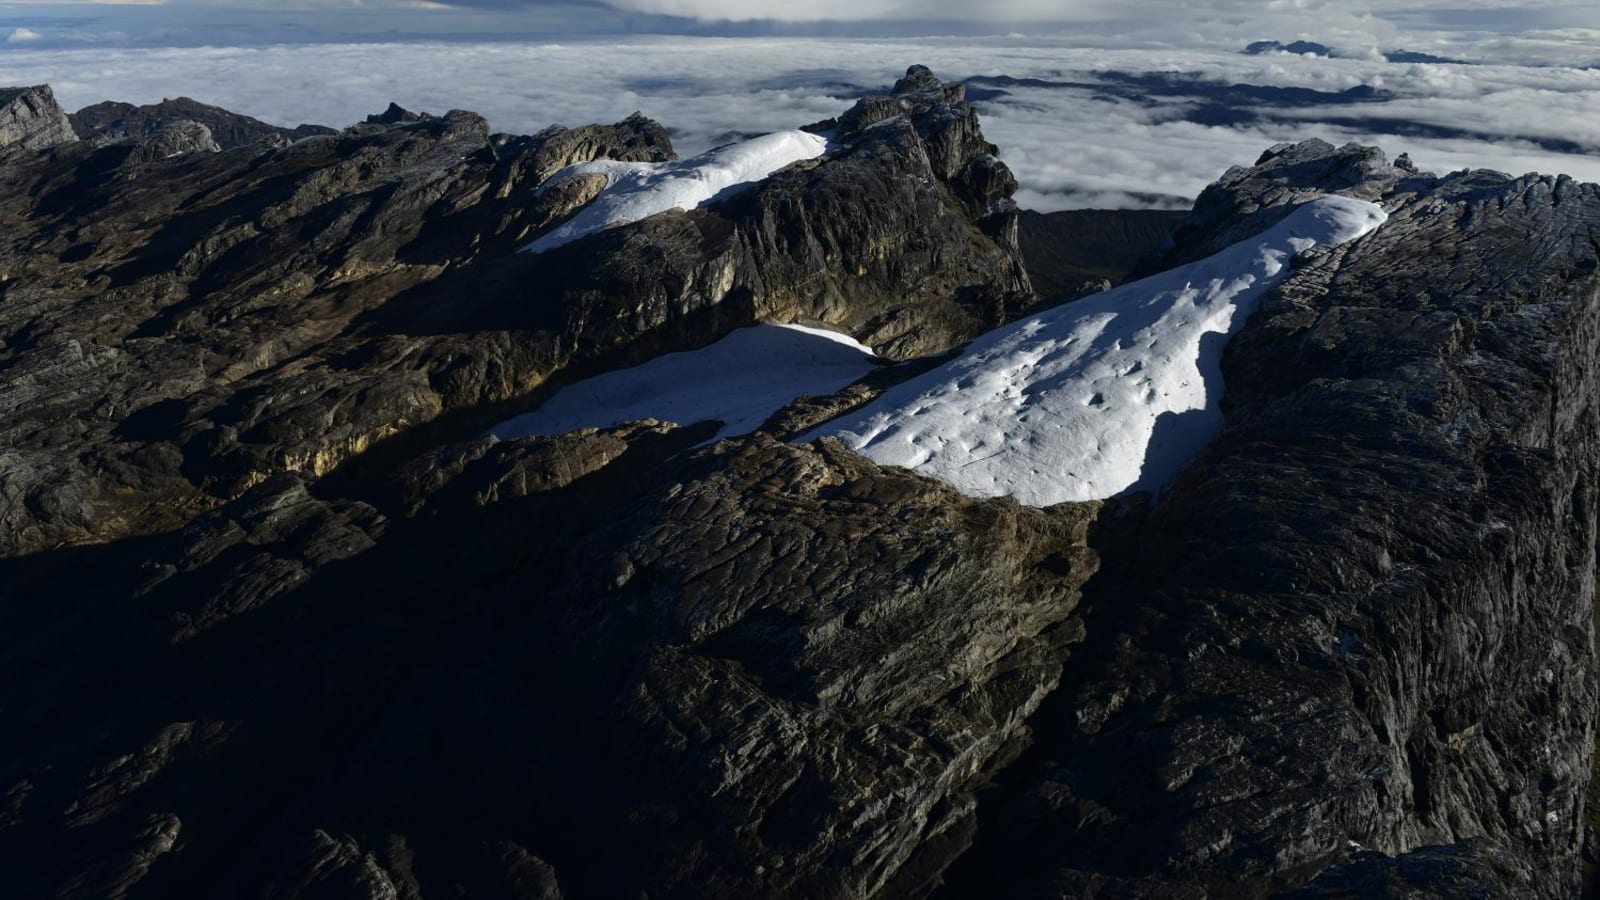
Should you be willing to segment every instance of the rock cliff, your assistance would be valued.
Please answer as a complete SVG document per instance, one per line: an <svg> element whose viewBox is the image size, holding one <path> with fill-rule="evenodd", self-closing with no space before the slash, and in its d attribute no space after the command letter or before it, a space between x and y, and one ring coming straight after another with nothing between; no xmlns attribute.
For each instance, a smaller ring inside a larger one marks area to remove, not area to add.
<svg viewBox="0 0 1600 900"><path fill-rule="evenodd" d="M58 104L48 84L25 88L0 88L0 149L13 148L25 151L40 150L77 139L68 117Z"/></svg>
<svg viewBox="0 0 1600 900"><path fill-rule="evenodd" d="M816 126L831 150L722 201L604 231L541 255L516 252L604 186L539 190L566 164L604 158L654 163L675 158L665 130L649 120L497 136L475 114L387 112L347 130L275 146L199 140L207 120L162 123L175 154L87 141L0 160L0 789L0 871L17 897L273 897L1568 897L1576 893L1597 708L1593 626L1600 379L1600 187L1472 171L1438 178L1361 147L1281 146L1210 188L1152 266L1183 262L1259 232L1322 191L1381 202L1390 223L1352 244L1304 255L1225 354L1227 430L1164 495L1037 509L979 499L822 443L785 442L1037 303L1019 251L1013 180L957 87L917 66L893 87ZM480 436L568 379L709 342L756 319L800 320L848 331L894 361L836 396L799 399L752 436L706 444L718 426L649 422L509 442Z"/></svg>

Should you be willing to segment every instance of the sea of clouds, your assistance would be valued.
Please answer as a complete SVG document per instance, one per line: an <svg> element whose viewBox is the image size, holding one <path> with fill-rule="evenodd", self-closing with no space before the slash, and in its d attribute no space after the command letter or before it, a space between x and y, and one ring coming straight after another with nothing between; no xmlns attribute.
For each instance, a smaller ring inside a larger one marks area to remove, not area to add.
<svg viewBox="0 0 1600 900"><path fill-rule="evenodd" d="M945 80L973 80L984 129L1022 181L1022 205L1043 210L1095 206L1182 206L1231 165L1252 163L1271 144L1308 138L1374 143L1436 171L1482 167L1517 173L1540 170L1600 182L1600 69L1550 64L1557 46L1575 64L1572 36L1491 36L1459 45L1500 62L1478 65L1395 64L1373 54L1349 58L1248 56L1228 48L1194 49L1089 47L1070 37L843 39L619 36L551 41L411 41L208 47L33 47L27 38L0 48L0 85L50 83L68 110L110 98L143 104L185 95L277 123L350 124L390 103L437 113L457 107L482 112L497 130L527 134L549 125L619 120L638 109L668 125L682 154L699 152L738 137L790 128L836 115L864 91L884 89L912 63L928 64ZM1258 98L1225 92L1237 85L1315 91ZM1201 113L1220 102L1239 114L1224 123ZM1156 77L1166 88L1147 93L1129 76ZM1538 65L1508 63L1520 53Z"/></svg>

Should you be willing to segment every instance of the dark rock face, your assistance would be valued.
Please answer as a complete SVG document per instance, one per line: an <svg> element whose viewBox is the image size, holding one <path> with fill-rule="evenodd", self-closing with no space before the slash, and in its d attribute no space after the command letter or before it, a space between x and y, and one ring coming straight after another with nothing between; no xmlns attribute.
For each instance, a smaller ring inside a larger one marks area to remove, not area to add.
<svg viewBox="0 0 1600 900"><path fill-rule="evenodd" d="M1180 896L1197 886L1224 896L1262 896L1299 885L1334 863L1346 866L1325 885L1428 884L1426 896L1466 896L1450 886L1468 884L1488 896L1573 896L1597 701L1592 633L1600 334L1595 255L1600 237L1600 188L1560 179L1477 173L1397 179L1370 150L1301 144L1212 188L1186 232L1202 242L1219 228L1209 209L1232 207L1259 221L1272 217L1262 198L1285 193L1282 159L1321 179L1371 171L1351 192L1385 199L1392 221L1367 239L1307 261L1227 350L1228 430L1125 542L1101 545L1107 569L1087 590L1089 644L1036 722L1042 740L984 808L979 847L963 862L959 885L1004 883L1006 895ZM1401 857L1390 870L1372 854L1346 857L1357 846Z"/></svg>
<svg viewBox="0 0 1600 900"><path fill-rule="evenodd" d="M413 112L391 102L388 108L383 113L370 115L365 120L367 124L392 125L416 122L429 117L424 113Z"/></svg>
<svg viewBox="0 0 1600 900"><path fill-rule="evenodd" d="M620 669L620 721L592 723L612 746L652 747L644 778L627 791L652 806L623 841L637 846L643 886L670 896L864 896L920 892L971 832L974 788L1019 750L1027 717L1058 679L1066 644L1079 635L1072 613L1094 560L1083 548L1092 506L1039 513L1008 502L975 503L911 474L882 471L833 446L803 450L757 438L712 461L709 474L646 499L635 516L589 542L600 552L580 559L586 577L570 588L574 622L560 631L596 641L586 655ZM637 885L601 872L600 894L631 892ZM603 650L624 641L635 649L620 655ZM638 772L631 753L615 761ZM638 646L641 629L660 635Z"/></svg>
<svg viewBox="0 0 1600 900"><path fill-rule="evenodd" d="M1456 845L1423 848L1392 858L1368 851L1359 853L1349 862L1332 867L1308 886L1284 895L1287 900L1358 900L1370 897L1441 898L1500 896L1533 896L1548 876L1537 869L1537 863L1481 840L1469 840Z"/></svg>
<svg viewBox="0 0 1600 900"><path fill-rule="evenodd" d="M1382 201L1391 223L1355 244L1306 256L1227 352L1228 430L1164 496L1039 509L972 497L823 443L782 442L932 361L888 365L833 397L800 398L750 437L707 445L717 426L650 423L502 443L479 434L566 378L710 341L759 317L835 324L902 358L942 351L1035 302L1018 250L1014 183L956 88L920 69L826 124L838 151L702 210L662 214L534 257L516 249L590 200L595 184L538 193L554 171L599 156L659 162L673 155L664 130L646 119L507 137L471 113L396 114L282 147L141 155L138 146L61 146L0 164L0 866L7 895L70 898L794 897L1566 897L1575 893L1597 707L1593 641L1600 420L1600 187L1479 172L1435 178L1362 147L1282 146L1209 189L1167 252L1176 261L1252 235L1322 190ZM173 145L206 149L197 126L173 126Z"/></svg>
<svg viewBox="0 0 1600 900"><path fill-rule="evenodd" d="M0 150L12 148L28 151L42 150L56 145L75 141L76 137L68 118L55 99L52 89L47 84L24 88L0 88Z"/></svg>
<svg viewBox="0 0 1600 900"><path fill-rule="evenodd" d="M401 883L420 896L494 890L525 896L590 896L851 896L918 893L970 838L976 789L1026 743L1026 718L1054 685L1075 639L1078 588L1096 567L1084 544L1093 506L1029 511L1009 501L973 501L909 473L884 471L834 446L795 448L760 437L683 455L704 433L652 427L447 448L409 467L384 505L314 498L301 478L283 475L168 538L82 551L89 583L61 584L61 570L17 560L0 567L9 619L38 637L4 659L55 685L50 697L9 690L4 782L13 788L7 847L37 855L9 885L29 896L387 896ZM88 659L67 652L48 635L96 650ZM114 707L102 684L113 672L123 682ZM64 721L50 712L66 705L82 713Z"/></svg>
<svg viewBox="0 0 1600 900"><path fill-rule="evenodd" d="M193 122L205 126L222 149L261 145L281 146L306 137L336 134L335 129L312 125L284 128L184 97L142 106L110 101L86 107L70 116L72 128L82 140L99 145L141 141L176 123Z"/></svg>
<svg viewBox="0 0 1600 900"><path fill-rule="evenodd" d="M1050 213L1023 211L1019 219L1019 243L1033 285L1041 296L1061 303L1122 283L1142 265L1165 250L1174 230L1188 218L1188 213L1159 210L1069 210Z"/></svg>

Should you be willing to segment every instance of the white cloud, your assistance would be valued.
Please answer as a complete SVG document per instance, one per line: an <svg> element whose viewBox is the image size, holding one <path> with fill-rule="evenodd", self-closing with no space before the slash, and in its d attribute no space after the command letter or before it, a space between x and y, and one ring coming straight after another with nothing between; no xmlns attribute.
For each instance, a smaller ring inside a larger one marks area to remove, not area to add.
<svg viewBox="0 0 1600 900"><path fill-rule="evenodd" d="M1248 57L1234 52L1147 47L1133 50L1084 48L1077 39L996 37L991 39L847 40L650 38L533 43L357 44L133 50L8 50L0 56L0 84L51 83L69 110L108 98L144 103L185 94L279 123L350 124L392 101L436 113L459 107L484 113L496 129L528 134L552 123L610 122L639 109L671 127L681 153L696 153L741 134L778 131L838 114L864 89L886 86L911 63L926 63L946 79L988 75L1082 83L1107 72L1190 72L1205 80L1335 92L1366 84L1394 95L1387 102L1268 110L1280 118L1224 127L1182 120L1194 104L1181 98L1117 97L1100 90L1020 87L981 107L985 130L1022 181L1021 201L1036 208L1182 203L1234 164L1249 164L1270 144L1309 137L1379 144L1392 155L1408 151L1423 168L1561 172L1600 183L1600 72L1507 66L1403 66L1369 60ZM1481 137L1400 137L1375 133L1409 124L1465 128ZM1591 148L1584 156L1541 150L1529 138L1572 139ZM1318 122L1331 115L1360 117L1356 124L1333 127Z"/></svg>
<svg viewBox="0 0 1600 900"><path fill-rule="evenodd" d="M1414 16L1505 12L1566 21L1592 19L1592 7L1586 0L1546 3L1458 0L1407 0L1403 2L1361 2L1357 0L1213 0L1179 5L1161 0L921 0L815 0L800 5L789 0L607 0L610 6L643 12L711 19L767 19L790 20L897 18L912 19L978 19L988 21L1080 22L1146 19L1154 15L1170 20L1215 17L1258 19L1295 15L1310 23L1334 17L1355 18L1399 14Z"/></svg>

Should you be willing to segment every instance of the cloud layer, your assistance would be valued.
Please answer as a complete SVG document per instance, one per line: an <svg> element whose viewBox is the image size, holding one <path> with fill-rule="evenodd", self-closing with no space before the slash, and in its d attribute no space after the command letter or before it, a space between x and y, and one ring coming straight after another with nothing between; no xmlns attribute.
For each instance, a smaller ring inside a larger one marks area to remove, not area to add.
<svg viewBox="0 0 1600 900"><path fill-rule="evenodd" d="M1020 32L1069 38L1078 46L1234 49L1250 39L1311 40L1334 46L1342 55L1359 56L1399 47L1498 62L1600 63L1600 6L1589 0L1538 3L1503 0L1203 0L1181 4L1163 0L818 0L801 4L783 0L0 0L0 29L23 26L40 34L38 46L108 43L126 46L187 46L440 37L517 40L557 35L630 33L738 36L892 37Z"/></svg>
<svg viewBox="0 0 1600 900"><path fill-rule="evenodd" d="M278 123L350 124L394 101L436 113L459 107L483 112L498 130L530 133L552 123L615 121L638 109L670 126L681 153L697 152L739 136L781 130L836 115L864 91L884 88L911 63L926 63L947 79L972 79L986 131L1022 181L1021 201L1031 207L1183 205L1230 165L1250 163L1272 143L1312 137L1379 144L1392 154L1407 152L1422 166L1442 171L1471 167L1566 173L1600 182L1600 71L1552 67L1400 65L1369 59L1325 59L1202 50L1085 48L1054 37L989 39L843 40L651 38L532 43L325 44L292 46L110 50L8 49L0 52L0 84L51 83L69 109L111 98L144 103L184 94Z"/></svg>

